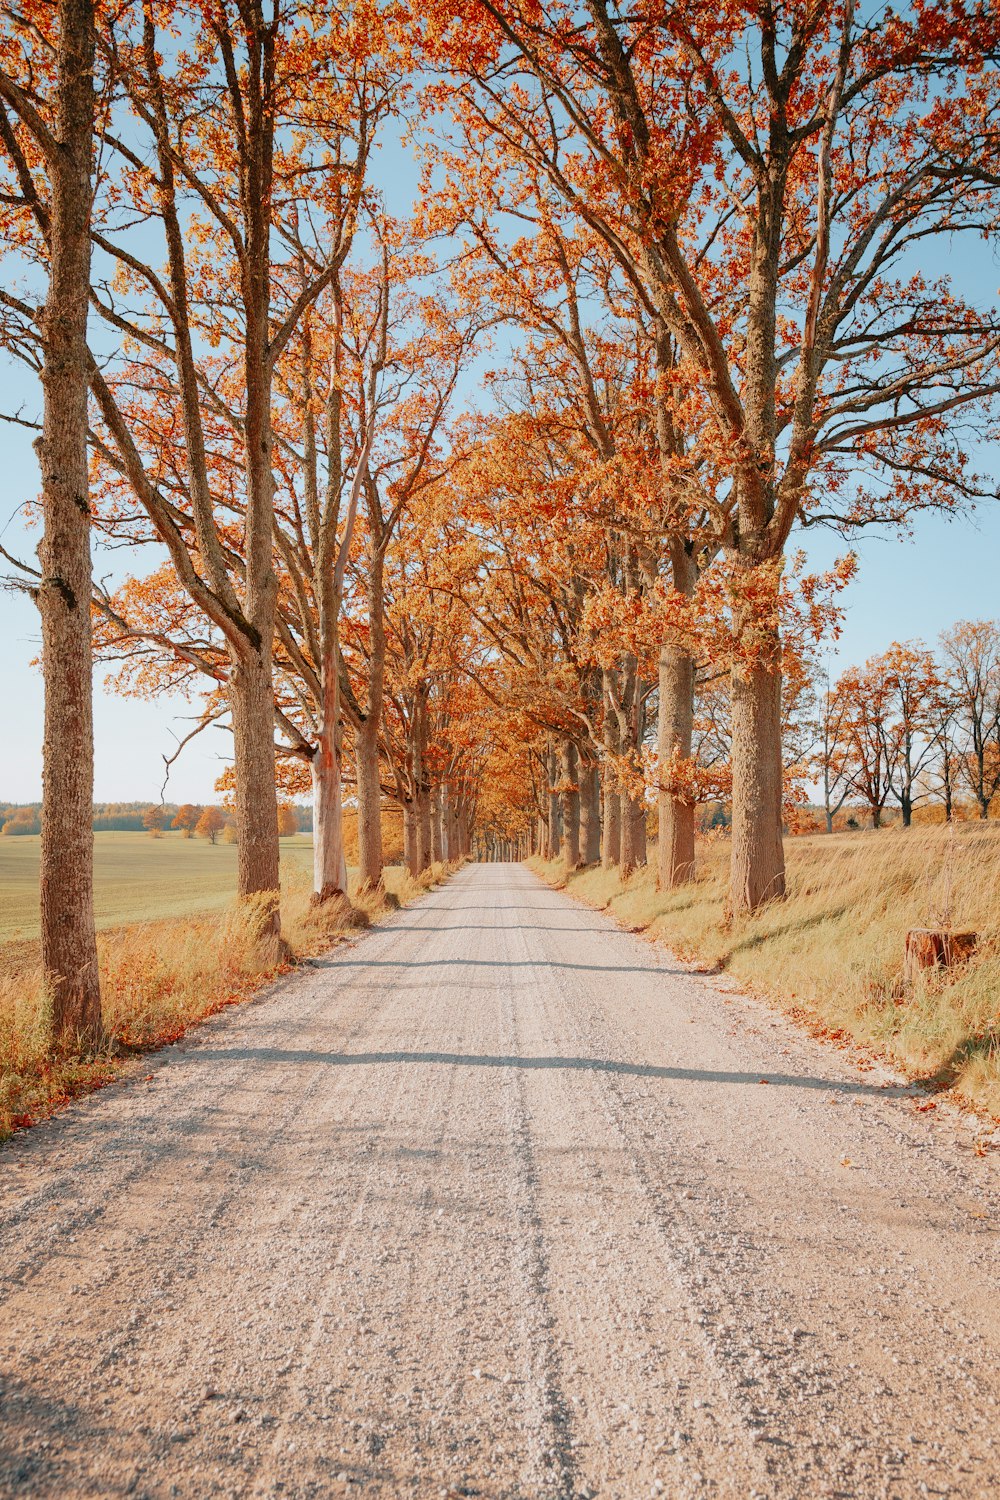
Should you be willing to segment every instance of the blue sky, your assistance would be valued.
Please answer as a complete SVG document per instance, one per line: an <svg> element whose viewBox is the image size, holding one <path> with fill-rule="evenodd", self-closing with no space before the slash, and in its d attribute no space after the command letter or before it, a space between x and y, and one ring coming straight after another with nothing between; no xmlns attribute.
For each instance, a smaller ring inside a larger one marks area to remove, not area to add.
<svg viewBox="0 0 1000 1500"><path fill-rule="evenodd" d="M861 560L859 575L844 597L846 617L835 659L846 666L884 648L891 640L920 638L932 645L940 631L960 619L1000 616L1000 505L991 503L969 516L923 518L905 540L868 534L855 545ZM164 761L190 727L195 706L179 698L148 703L120 697L104 689L105 669L98 667L95 702L95 799L101 801L153 800L159 797ZM37 801L41 788L42 687L39 669L31 664L40 649L36 607L23 594L0 590L0 700L8 704L8 725L0 751L0 802ZM0 502L0 540L7 550L30 560L39 535L25 527L21 509L37 496L38 475L29 432L6 424L0 426L5 481ZM230 753L228 734L214 727L195 739L172 770L166 796L170 801L213 801L213 785ZM942 247L938 266L925 265L930 273L947 268L961 276L962 290L982 303L994 301L1000 280L995 247L962 242L959 267ZM413 165L394 141L382 157L382 180L392 209L404 212L414 183ZM25 389L26 371L0 357L0 410L38 410L41 394ZM806 546L811 562L824 567L847 548L845 541L827 534L810 535ZM95 572L118 574L128 569L128 559L117 551L112 558L96 556ZM1000 479L999 443L979 453L979 469ZM137 568L149 567L149 555L138 560Z"/></svg>

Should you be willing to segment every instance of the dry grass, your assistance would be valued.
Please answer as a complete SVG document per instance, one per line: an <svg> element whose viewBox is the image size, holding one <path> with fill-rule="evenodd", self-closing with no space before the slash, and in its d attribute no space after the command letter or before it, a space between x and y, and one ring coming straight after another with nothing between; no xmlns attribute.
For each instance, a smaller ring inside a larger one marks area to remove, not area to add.
<svg viewBox="0 0 1000 1500"><path fill-rule="evenodd" d="M262 951L257 938L258 914L252 907L230 907L226 911L164 921L135 923L98 933L105 1029L110 1039L105 1053L93 1060L51 1053L38 949L34 942L0 946L0 1141L15 1129L49 1116L59 1105L120 1075L134 1055L171 1043L192 1024L228 1006L246 999L283 969L276 954ZM304 871L286 882L282 894L282 929L297 958L326 949L349 929L365 925L391 907L407 904L451 873L454 866L436 865L415 881L399 868L386 869L384 894L354 890L351 903L313 908Z"/></svg>
<svg viewBox="0 0 1000 1500"><path fill-rule="evenodd" d="M723 840L701 846L697 880L669 894L657 892L651 868L636 872L623 886L614 872L586 870L569 877L568 890L591 904L609 909L624 926L640 929L708 969L719 967L748 987L775 1000L824 1034L843 1034L887 1056L909 1073L994 1114L1000 1114L1000 825L965 823L951 828L929 827L790 839L786 843L789 894L785 901L772 903L753 918L725 925L724 917L729 846ZM967 965L945 972L929 971L912 994L903 996L901 980L904 939L909 927L944 926L978 931L977 953ZM559 865L530 862L548 880L563 883Z"/></svg>

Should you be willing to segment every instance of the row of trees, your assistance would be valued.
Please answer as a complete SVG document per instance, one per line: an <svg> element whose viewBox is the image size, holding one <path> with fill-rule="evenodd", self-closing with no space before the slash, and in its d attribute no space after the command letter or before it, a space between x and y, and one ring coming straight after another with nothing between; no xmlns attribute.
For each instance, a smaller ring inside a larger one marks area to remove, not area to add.
<svg viewBox="0 0 1000 1500"><path fill-rule="evenodd" d="M469 849L472 827L516 841L542 822L550 848L560 819L568 858L644 859L646 792L656 792L660 883L691 878L697 803L725 780L733 811L731 908L745 912L783 892L782 818L788 741L813 646L832 625L851 560L819 579L786 558L797 527L898 525L990 492L968 460L968 435L989 432L1000 382L998 317L921 270L930 243L994 232L1000 200L997 130L1000 17L976 1L889 17L840 0L803 7L690 1L669 10L471 0L449 7L319 5L313 0L123 0L112 12L93 0L5 5L0 48L4 346L41 376L42 549L28 580L42 611L46 720L42 862L43 952L58 1030L100 1036L90 868L92 649L118 660L127 690L200 692L204 722L231 725L240 892L265 913L261 942L278 942L278 793L313 792L316 900L345 890L342 784L357 801L361 878L381 879L381 806L401 802L410 868ZM376 145L406 127L418 138L424 166L417 211L407 222L389 214L372 176ZM92 529L152 554L149 568L116 587L93 586ZM506 351L487 414L456 411L474 359L489 341ZM729 736L724 758L701 753L697 702L713 691Z"/></svg>
<svg viewBox="0 0 1000 1500"><path fill-rule="evenodd" d="M848 801L859 801L869 809L874 827L879 827L888 802L898 804L904 826L910 825L915 807L930 801L941 802L948 822L960 800L970 798L979 817L986 819L1000 790L1000 623L963 621L942 635L937 656L921 643L895 643L860 667L847 670L824 693L817 761L821 769L826 826L832 829L834 816Z"/></svg>

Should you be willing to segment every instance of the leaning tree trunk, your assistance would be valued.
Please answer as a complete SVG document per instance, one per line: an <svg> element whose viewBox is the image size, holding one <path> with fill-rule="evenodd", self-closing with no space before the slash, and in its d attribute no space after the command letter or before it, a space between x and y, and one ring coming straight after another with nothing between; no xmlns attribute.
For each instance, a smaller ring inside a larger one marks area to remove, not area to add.
<svg viewBox="0 0 1000 1500"><path fill-rule="evenodd" d="M43 428L38 448L41 468L44 532L40 549L41 577L37 598L41 616L44 682L43 792L40 873L42 955L55 1041L94 1050L103 1038L93 904L93 731L90 604L92 587L87 437L88 358L86 338L90 280L90 221L94 107L93 78L95 39L92 0L64 0L60 7L55 157L51 161L50 277L43 324Z"/></svg>
<svg viewBox="0 0 1000 1500"><path fill-rule="evenodd" d="M736 664L731 675L732 717L732 835L729 908L732 915L752 914L765 902L785 895L785 872L782 833L781 675L776 640L771 663Z"/></svg>
<svg viewBox="0 0 1000 1500"><path fill-rule="evenodd" d="M435 785L430 791L430 854L431 862L435 864L442 862L444 858L441 799L441 789L439 785Z"/></svg>
<svg viewBox="0 0 1000 1500"><path fill-rule="evenodd" d="M672 765L690 763L693 737L695 667L690 655L676 645L663 642L659 658L659 696L657 744L660 785L658 793L658 845L657 882L660 889L670 889L693 878L695 862L695 802L682 786L669 784Z"/></svg>
<svg viewBox="0 0 1000 1500"><path fill-rule="evenodd" d="M384 859L381 818L381 787L377 722L373 725L370 719L357 730L355 738L355 755L357 776L359 859L359 884L374 890L379 889L383 881Z"/></svg>
<svg viewBox="0 0 1000 1500"><path fill-rule="evenodd" d="M567 872L575 870L580 865L580 794L577 779L577 750L572 741L564 739L560 749L562 792L563 833L562 846Z"/></svg>

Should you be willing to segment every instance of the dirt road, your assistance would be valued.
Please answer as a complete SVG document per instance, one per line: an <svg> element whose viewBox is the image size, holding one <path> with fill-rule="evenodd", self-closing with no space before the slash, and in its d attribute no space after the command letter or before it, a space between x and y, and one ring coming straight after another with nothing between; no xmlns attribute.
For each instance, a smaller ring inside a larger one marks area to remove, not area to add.
<svg viewBox="0 0 1000 1500"><path fill-rule="evenodd" d="M669 956L550 891L519 866L470 866L444 888L248 1007L218 1018L149 1062L150 1079L107 1090L0 1150L0 1493L4 1496L339 1496L628 1497L995 1496L999 1493L997 1167L973 1150L974 1126L919 1107L911 1092L805 1037L762 1007L678 971Z"/></svg>

